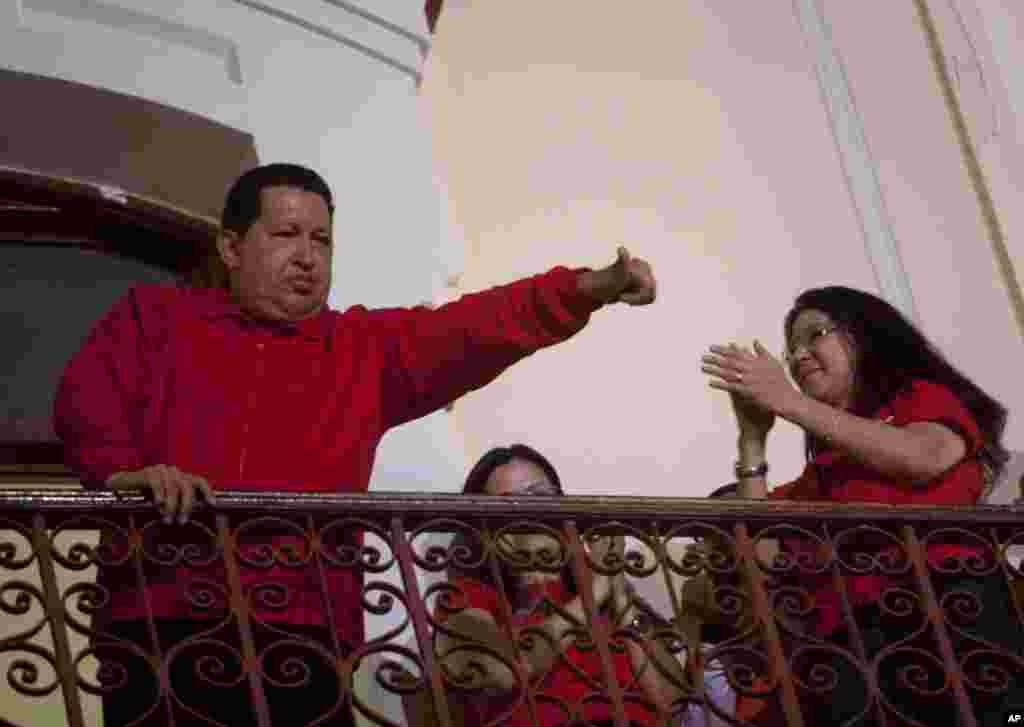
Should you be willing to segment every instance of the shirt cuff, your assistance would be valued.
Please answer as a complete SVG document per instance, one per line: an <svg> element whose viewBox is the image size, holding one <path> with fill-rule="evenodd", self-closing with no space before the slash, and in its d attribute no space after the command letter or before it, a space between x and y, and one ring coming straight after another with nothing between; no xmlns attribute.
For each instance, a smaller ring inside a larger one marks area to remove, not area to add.
<svg viewBox="0 0 1024 727"><path fill-rule="evenodd" d="M552 274L557 276L560 288L560 296L567 310L575 316L582 319L588 318L590 314L603 307L603 303L595 300L579 289L578 280L580 275L586 272L592 272L592 268L584 267L571 269L563 267L553 269Z"/></svg>

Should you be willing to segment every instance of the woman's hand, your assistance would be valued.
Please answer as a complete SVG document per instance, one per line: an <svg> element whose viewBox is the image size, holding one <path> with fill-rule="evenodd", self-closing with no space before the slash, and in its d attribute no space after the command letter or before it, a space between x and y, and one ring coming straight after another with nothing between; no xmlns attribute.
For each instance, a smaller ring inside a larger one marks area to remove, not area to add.
<svg viewBox="0 0 1024 727"><path fill-rule="evenodd" d="M730 392L734 409L742 437L763 440L773 425L776 415L787 410L799 393L792 385L782 364L756 341L753 352L733 344L726 346L710 346L710 353L702 357L702 371L711 376L710 387Z"/></svg>
<svg viewBox="0 0 1024 727"><path fill-rule="evenodd" d="M763 443L774 424L776 416L771 410L765 409L748 398L730 391L730 399L737 421L741 439Z"/></svg>

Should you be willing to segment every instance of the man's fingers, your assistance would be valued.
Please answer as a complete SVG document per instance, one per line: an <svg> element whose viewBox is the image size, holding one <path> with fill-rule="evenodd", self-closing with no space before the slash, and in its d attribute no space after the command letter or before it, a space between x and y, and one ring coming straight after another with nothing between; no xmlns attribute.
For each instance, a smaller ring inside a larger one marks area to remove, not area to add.
<svg viewBox="0 0 1024 727"><path fill-rule="evenodd" d="M644 260L632 258L625 247L619 247L619 263L625 275L625 287L619 295L619 301L632 305L646 305L655 301L657 293L657 285L651 268Z"/></svg>
<svg viewBox="0 0 1024 727"><path fill-rule="evenodd" d="M152 493L154 502L162 512L164 505L166 498L166 492L164 482L158 470L150 469L152 470L140 472L140 484L147 485Z"/></svg>
<svg viewBox="0 0 1024 727"><path fill-rule="evenodd" d="M195 501L195 493L196 489L193 484L190 477L181 473L175 473L178 475L176 479L176 486L180 494L180 499L177 520L178 524L185 524L191 511Z"/></svg>
<svg viewBox="0 0 1024 727"><path fill-rule="evenodd" d="M655 298L654 290L650 291L644 291L620 294L619 300L630 305L645 305L654 302Z"/></svg>
<svg viewBox="0 0 1024 727"><path fill-rule="evenodd" d="M112 474L108 479L106 483L108 487L115 490L136 489L147 486L148 482L142 475L142 473L135 471L123 471Z"/></svg>
<svg viewBox="0 0 1024 727"><path fill-rule="evenodd" d="M214 500L213 491L209 484L203 477L178 472L178 479L181 495L178 520L180 524L186 523L200 494L205 501L212 504Z"/></svg>
<svg viewBox="0 0 1024 727"><path fill-rule="evenodd" d="M177 519L181 524L186 522L200 495L211 504L215 501L213 489L204 478L184 472L172 466L160 464L148 466L136 471L126 471L114 473L107 479L106 484L113 490L145 489L150 494L164 522L169 524Z"/></svg>
<svg viewBox="0 0 1024 727"><path fill-rule="evenodd" d="M163 504L161 509L165 523L170 524L174 519L177 513L179 505L180 495L178 484L168 470L162 468L155 471L164 493Z"/></svg>
<svg viewBox="0 0 1024 727"><path fill-rule="evenodd" d="M215 495L212 487L204 478L197 476L193 476L192 480L194 485L200 492L207 503L211 504L215 504Z"/></svg>

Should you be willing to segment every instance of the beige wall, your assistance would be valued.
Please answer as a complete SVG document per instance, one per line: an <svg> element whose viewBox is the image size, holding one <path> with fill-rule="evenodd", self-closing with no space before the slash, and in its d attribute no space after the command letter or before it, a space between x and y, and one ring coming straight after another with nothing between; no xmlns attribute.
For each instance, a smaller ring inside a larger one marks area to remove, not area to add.
<svg viewBox="0 0 1024 727"><path fill-rule="evenodd" d="M539 354L457 404L452 418L472 460L490 446L525 440L551 455L572 491L582 493L701 495L729 479L736 435L727 400L707 388L697 363L707 344L758 337L773 351L781 349L781 320L796 292L809 286L838 283L879 291L814 72L815 56L788 0L752 3L640 2L628 5L571 0L556 3L449 0L428 62L422 92L439 167L467 257L458 290L472 290L558 264L604 265L620 241L653 263L661 285L658 304L642 311L619 307L598 313L587 330L567 345ZM911 3L853 3L831 0L820 4L848 78L922 326L966 371L1016 410L1024 404L1015 382L1021 344ZM775 480L795 476L803 460L797 431L782 423L771 439L770 459ZM961 12L984 48L990 47L976 5ZM1005 173L1013 160L987 148L986 163ZM973 96L964 102L973 124L983 122ZM998 179L1004 205L1013 177L1007 173ZM991 91L1001 112L1009 114L1008 96ZM1010 445L1024 436L1015 418L1010 426ZM938 14L942 29L959 20ZM989 79L999 71L987 55Z"/></svg>

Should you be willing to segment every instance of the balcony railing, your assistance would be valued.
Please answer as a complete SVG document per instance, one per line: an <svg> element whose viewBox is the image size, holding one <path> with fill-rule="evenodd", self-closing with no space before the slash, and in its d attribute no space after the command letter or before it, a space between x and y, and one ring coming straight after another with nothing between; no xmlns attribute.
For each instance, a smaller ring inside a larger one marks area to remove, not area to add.
<svg viewBox="0 0 1024 727"><path fill-rule="evenodd" d="M98 725L101 697L132 692L139 724L331 725L330 718L350 708L363 724L460 726L474 708L496 725L521 716L578 725L599 714L613 723L700 725L707 716L735 724L816 725L822 710L837 707L835 724L886 724L951 724L976 725L1024 683L1024 650L1019 551L1024 551L1024 507L925 508L623 497L478 497L431 494L316 495L220 492L217 508L199 507L187 525L165 525L143 497L69 491L8 490L0 492L0 624L0 667L8 687L0 693L0 723L36 727L49 703L55 724ZM558 643L516 617L501 573L519 568L571 573L582 599L582 616L574 617L557 602L537 605L577 625ZM457 616L474 606L458 574L490 574L507 649L459 631ZM595 576L623 573L643 602L641 618L618 624L604 617L590 587ZM543 675L564 666L570 644L592 664L572 698ZM159 623L168 614L203 628L171 643ZM625 552L595 561L593 543L612 534L625 536ZM306 699L315 667L330 676L323 708ZM104 615L114 608L131 615L139 630L129 637ZM658 700L644 687L646 670L654 670L670 698ZM529 660L544 647L551 652L546 672L527 674ZM718 669L733 697L708 688L707 674ZM513 684L497 690L490 671L503 662ZM366 621L365 639L346 644L347 624ZM204 687L198 704L180 690L182 677ZM530 551L514 536L526 532L548 537ZM224 713L227 693L241 694L242 713ZM629 652L629 678L612 666L620 652Z"/></svg>

